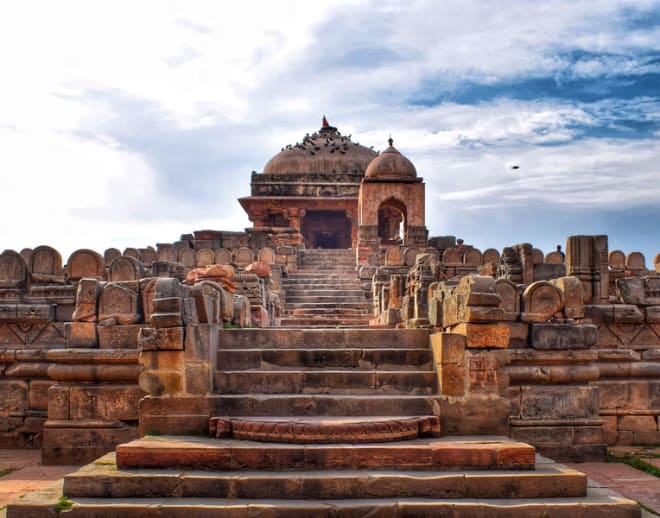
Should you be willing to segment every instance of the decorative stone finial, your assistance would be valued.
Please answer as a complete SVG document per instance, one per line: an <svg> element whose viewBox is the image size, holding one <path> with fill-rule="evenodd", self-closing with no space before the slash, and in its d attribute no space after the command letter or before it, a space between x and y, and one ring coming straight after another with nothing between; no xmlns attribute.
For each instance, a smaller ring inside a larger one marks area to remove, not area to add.
<svg viewBox="0 0 660 518"><path fill-rule="evenodd" d="M391 133L388 140L388 142L390 147L393 147L393 139L391 135Z"/></svg>
<svg viewBox="0 0 660 518"><path fill-rule="evenodd" d="M322 127L328 127L329 125L328 121L325 115L323 115L322 122Z"/></svg>

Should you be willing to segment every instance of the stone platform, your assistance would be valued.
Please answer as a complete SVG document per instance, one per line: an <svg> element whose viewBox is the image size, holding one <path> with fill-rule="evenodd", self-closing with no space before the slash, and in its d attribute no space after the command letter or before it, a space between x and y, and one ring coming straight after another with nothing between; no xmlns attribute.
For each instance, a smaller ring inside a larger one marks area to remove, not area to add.
<svg viewBox="0 0 660 518"><path fill-rule="evenodd" d="M602 487L592 487L582 473L539 456L533 457L531 469L519 469L511 464L505 469L485 469L478 465L461 471L443 469L427 470L403 469L399 466L366 470L358 469L337 469L320 463L319 469L297 469L291 466L281 470L233 469L196 470L173 466L147 469L121 467L112 452L45 489L26 495L9 506L7 518L53 518L57 516L105 518L117 517L126 518L287 517L429 517L448 516L463 518L480 516L507 517L569 517L574 518L607 517L636 518L642 516L636 503ZM166 445L179 452L198 450L204 444L222 442L217 440L185 437L150 437L125 445L137 451L157 444L162 454ZM490 450L501 448L519 448L513 441L474 438L440 441L458 451L466 447L470 450L479 445ZM57 510L58 501L69 505L71 509L60 515ZM264 443L243 442L247 448ZM305 445L304 449L316 449L318 445ZM430 439L426 446L439 442ZM269 445L275 449L283 445Z"/></svg>
<svg viewBox="0 0 660 518"><path fill-rule="evenodd" d="M423 416L417 417L403 416L325 417L313 416L311 417L262 417L246 418L214 417L209 420L209 434L218 438L229 438L267 442L290 443L372 443L389 442L415 438L425 436L440 437L440 419L436 416Z"/></svg>

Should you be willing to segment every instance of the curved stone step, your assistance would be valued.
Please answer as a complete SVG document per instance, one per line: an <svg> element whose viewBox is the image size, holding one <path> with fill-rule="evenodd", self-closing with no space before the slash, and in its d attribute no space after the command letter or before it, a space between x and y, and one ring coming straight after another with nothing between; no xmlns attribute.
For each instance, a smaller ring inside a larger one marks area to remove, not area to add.
<svg viewBox="0 0 660 518"><path fill-rule="evenodd" d="M348 443L352 444L393 442L428 436L440 437L440 421L438 416L397 416L323 417L319 416L305 417L256 417L248 418L226 417L214 417L209 420L209 435L221 439L228 438L261 442L305 444L327 444Z"/></svg>

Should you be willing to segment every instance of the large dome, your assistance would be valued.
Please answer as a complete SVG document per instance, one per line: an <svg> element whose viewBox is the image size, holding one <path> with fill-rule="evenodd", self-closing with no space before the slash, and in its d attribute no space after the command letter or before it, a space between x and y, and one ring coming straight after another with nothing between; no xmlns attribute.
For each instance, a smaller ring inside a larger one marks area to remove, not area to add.
<svg viewBox="0 0 660 518"><path fill-rule="evenodd" d="M391 180L396 181L415 180L417 177L416 169L410 160L400 153L397 149L393 147L393 141L390 137L389 142L389 147L370 163L365 172L365 177L368 179Z"/></svg>
<svg viewBox="0 0 660 518"><path fill-rule="evenodd" d="M284 148L268 162L264 168L264 174L295 173L364 173L368 165L378 154L371 149L351 141L350 136L344 136L334 127L328 125L324 118L324 126L318 131L311 135L307 135L299 142L294 145L289 145Z"/></svg>

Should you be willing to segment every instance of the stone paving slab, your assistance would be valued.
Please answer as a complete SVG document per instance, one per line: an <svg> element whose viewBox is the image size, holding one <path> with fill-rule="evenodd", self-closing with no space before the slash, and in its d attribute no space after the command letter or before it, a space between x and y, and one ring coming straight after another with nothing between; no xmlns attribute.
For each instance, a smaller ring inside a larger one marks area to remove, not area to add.
<svg viewBox="0 0 660 518"><path fill-rule="evenodd" d="M611 489L639 502L660 516L660 479L651 475L635 469L623 463L606 463L588 462L590 463L566 464L584 473L597 485ZM648 517L654 515L647 512Z"/></svg>
<svg viewBox="0 0 660 518"><path fill-rule="evenodd" d="M78 469L80 465L62 466L42 466L40 460L41 454L40 450L10 450L0 449L0 473L6 470L13 470L8 474L0 477L0 518L4 518L4 507L14 498L32 491L44 488L55 481Z"/></svg>

